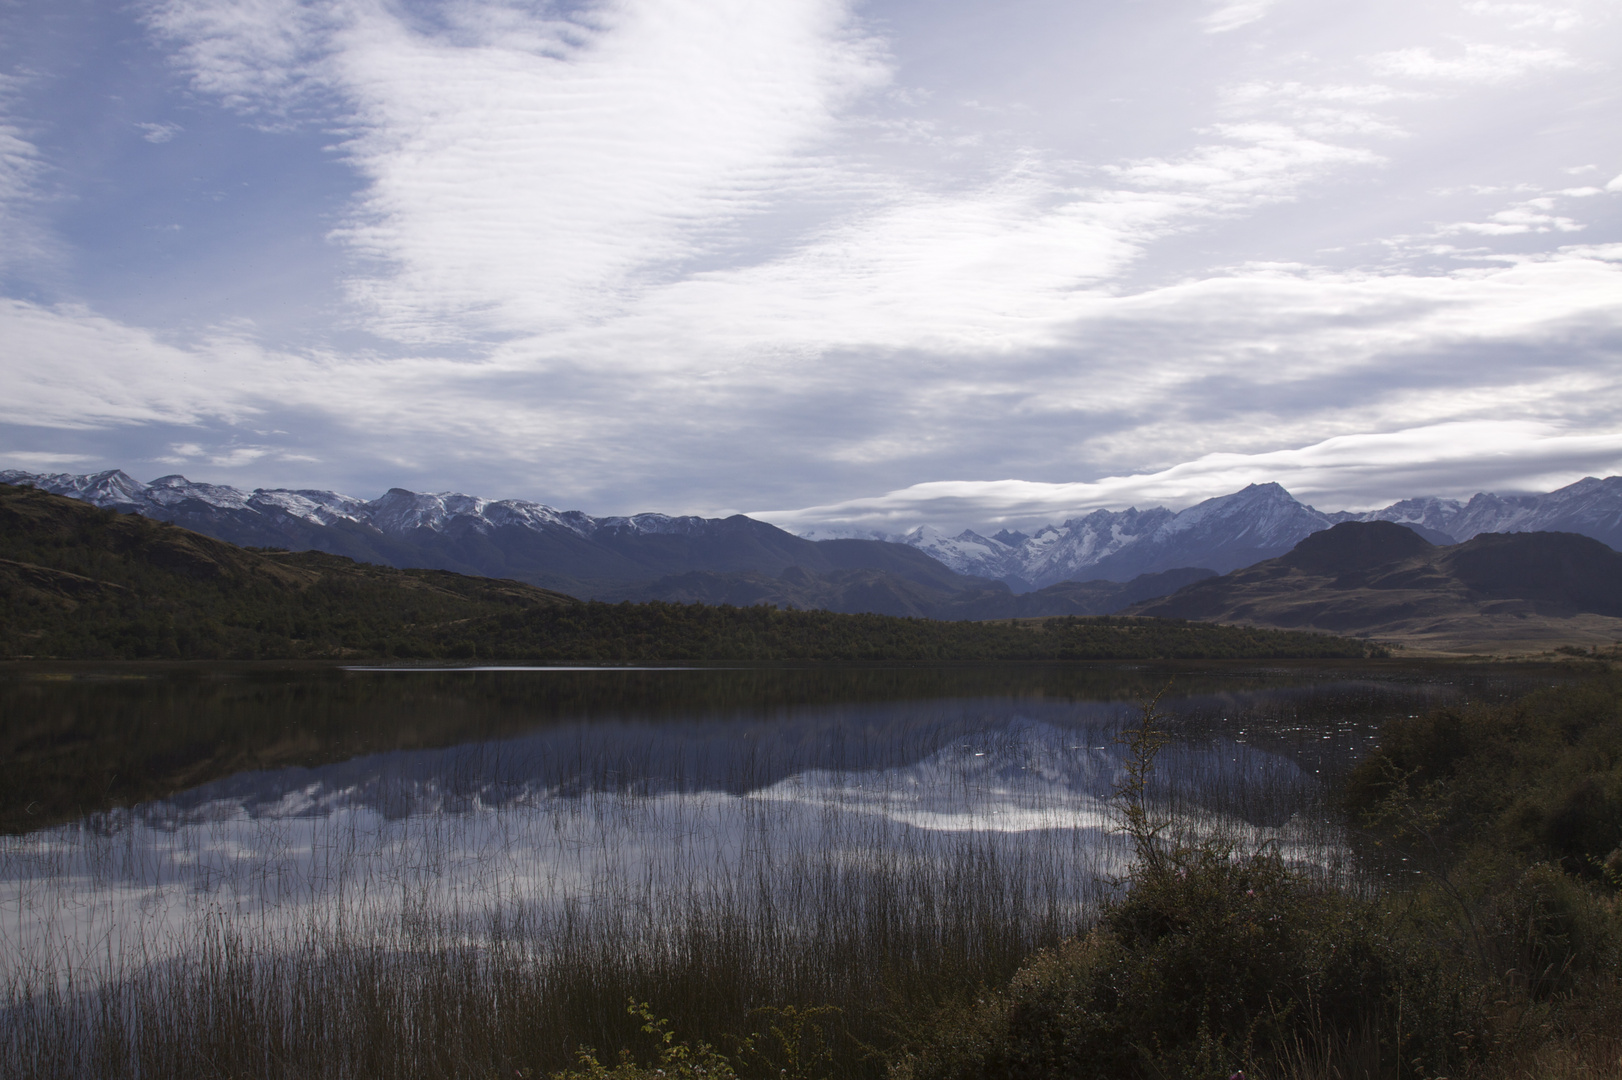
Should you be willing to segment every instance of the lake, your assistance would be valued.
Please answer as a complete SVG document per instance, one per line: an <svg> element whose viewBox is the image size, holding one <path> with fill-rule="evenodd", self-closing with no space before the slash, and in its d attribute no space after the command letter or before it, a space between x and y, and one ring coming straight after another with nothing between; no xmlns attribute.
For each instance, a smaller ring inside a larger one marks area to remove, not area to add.
<svg viewBox="0 0 1622 1080"><path fill-rule="evenodd" d="M1149 796L1181 825L1248 847L1267 844L1311 872L1350 881L1329 785L1369 746L1379 722L1452 700L1508 695L1538 674L1404 665L1132 665L1065 667L403 670L127 668L12 671L0 685L0 725L8 769L0 852L0 971L6 1060L29 1063L22 1075L503 1075L568 1066L578 1044L627 1045L626 999L647 1000L685 1030L734 1030L756 1008L836 1006L844 1018L846 1071L874 1071L853 1047L880 1038L872 1016L939 999L946 986L1000 982L1032 951L1083 930L1130 862L1112 805L1126 754L1118 737L1157 692L1168 744L1157 759Z"/></svg>

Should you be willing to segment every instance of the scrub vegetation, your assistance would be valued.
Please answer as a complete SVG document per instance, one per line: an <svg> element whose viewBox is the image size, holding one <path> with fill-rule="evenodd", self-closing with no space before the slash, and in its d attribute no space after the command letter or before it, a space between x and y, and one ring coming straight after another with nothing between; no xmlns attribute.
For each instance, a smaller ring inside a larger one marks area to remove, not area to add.
<svg viewBox="0 0 1622 1080"><path fill-rule="evenodd" d="M1006 1077L1414 1077L1596 1077L1616 1075L1622 1044L1622 680L1609 676L1533 692L1511 703L1450 707L1386 724L1377 750L1354 771L1344 789L1364 876L1359 889L1332 888L1284 865L1270 850L1239 851L1224 841L1194 837L1142 807L1136 777L1122 791L1136 857L1128 888L1088 933L1035 955L1003 988L944 1008L897 1059L892 1080ZM1153 754L1153 737L1139 735L1143 759Z"/></svg>

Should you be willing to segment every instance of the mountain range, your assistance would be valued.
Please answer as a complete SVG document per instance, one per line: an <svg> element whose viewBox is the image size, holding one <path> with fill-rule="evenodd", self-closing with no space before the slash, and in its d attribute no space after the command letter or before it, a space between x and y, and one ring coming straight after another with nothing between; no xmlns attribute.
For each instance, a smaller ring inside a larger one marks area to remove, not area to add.
<svg viewBox="0 0 1622 1080"><path fill-rule="evenodd" d="M693 599L694 581L702 581L706 600L730 590L738 601L894 615L936 616L976 599L972 617L995 617L1013 594L1003 583L957 573L929 555L908 545L862 539L808 540L742 515L721 519L644 514L627 517L598 517L519 500L494 501L455 493L416 493L397 488L370 502L323 490L260 489L250 492L169 475L145 485L117 470L89 475L0 472L0 480L171 523L243 547L322 551L369 563L510 579L584 598L612 600ZM1065 604L1055 614L1094 614Z"/></svg>
<svg viewBox="0 0 1622 1080"><path fill-rule="evenodd" d="M899 536L864 535L902 542L928 553L960 573L1005 580L1016 592L1039 588L1064 580L1092 577L1124 582L1141 574L1191 566L1207 567L1223 573L1284 553L1304 537L1346 521L1385 521L1402 524L1434 544L1455 544L1482 534L1557 531L1589 536L1615 548L1622 548L1622 476L1587 478L1549 493L1503 496L1481 492L1466 501L1435 498L1407 499L1378 510L1324 512L1297 501L1278 484L1259 484L1174 512L1163 508L1096 511L1026 533L1004 531L988 537L968 530L953 536L927 526Z"/></svg>
<svg viewBox="0 0 1622 1080"><path fill-rule="evenodd" d="M258 489L251 492L170 475L145 484L114 470L85 475L0 472L0 482L21 484L173 523L243 546L317 550L396 567L420 567L517 580L582 597L770 604L946 618L983 618L1108 613L1198 579L1282 555L1307 536L1347 521L1394 521L1433 543L1450 544L1486 532L1567 531L1622 547L1622 477L1588 478L1548 494L1411 499L1369 512L1323 512L1297 501L1280 484L1256 484L1185 509L1099 510L1030 532L948 534L927 527L902 535L795 535L741 514L722 519L652 513L600 518L524 500L491 500L455 493L421 493L395 488L370 501L322 490Z"/></svg>
<svg viewBox="0 0 1622 1080"><path fill-rule="evenodd" d="M946 662L1180 658L1365 658L1382 649L1328 635L1225 627L1174 620L1055 619L1032 622L905 619L879 615L664 603L596 604L514 581L435 570L381 567L318 551L251 550L135 514L123 514L27 487L0 484L0 660L493 660L549 663L642 664L784 661Z"/></svg>
<svg viewBox="0 0 1622 1080"><path fill-rule="evenodd" d="M1622 554L1590 537L1563 532L1481 533L1458 545L1433 545L1409 528L1389 521L1344 522L1306 537L1287 553L1125 608L1125 614L1349 634L1450 651L1524 651L1529 643L1554 639L1605 648L1622 639Z"/></svg>

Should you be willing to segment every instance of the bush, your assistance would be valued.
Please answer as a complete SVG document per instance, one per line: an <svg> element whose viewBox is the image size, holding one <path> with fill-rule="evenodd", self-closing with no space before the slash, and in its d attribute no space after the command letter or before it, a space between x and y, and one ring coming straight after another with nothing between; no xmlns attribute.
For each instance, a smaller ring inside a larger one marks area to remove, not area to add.
<svg viewBox="0 0 1622 1080"><path fill-rule="evenodd" d="M895 1068L896 1080L1027 1080L1150 1077L1227 1078L1242 1070L1278 1070L1294 1062L1347 1057L1402 1064L1397 1075L1445 1075L1461 1058L1461 1033L1480 1027L1468 989L1423 949L1415 950L1390 933L1376 906L1311 882L1268 851L1237 857L1222 845L1206 844L1171 853L1159 867L1139 866L1128 891L1090 935L1035 956L1005 989L941 1015L920 1046Z"/></svg>
<svg viewBox="0 0 1622 1080"><path fill-rule="evenodd" d="M1312 1062L1361 1060L1383 1076L1443 1076L1459 1063L1482 1024L1472 987L1422 935L1404 934L1402 924L1373 901L1360 899L1289 868L1271 847L1242 854L1222 838L1189 839L1190 831L1156 814L1146 801L1149 774L1160 745L1151 704L1140 727L1126 736L1131 753L1117 799L1123 825L1134 843L1135 859L1124 896L1107 907L1092 933L1031 958L1007 987L942 1011L893 1070L894 1080L1115 1080L1168 1077L1224 1080L1249 1069L1294 1074Z"/></svg>
<svg viewBox="0 0 1622 1080"><path fill-rule="evenodd" d="M630 1001L626 1014L641 1020L640 1030L653 1051L644 1062L629 1051L622 1051L613 1066L602 1064L593 1048L581 1048L577 1068L554 1073L551 1080L737 1080L741 1077L763 1080L825 1080L832 1073L834 1058L827 1028L839 1020L839 1009L832 1007L800 1008L766 1008L751 1010L751 1035L734 1041L737 1045L730 1055L707 1043L678 1040L668 1018L656 1018L649 1003ZM520 1070L520 1077L531 1075L532 1070Z"/></svg>

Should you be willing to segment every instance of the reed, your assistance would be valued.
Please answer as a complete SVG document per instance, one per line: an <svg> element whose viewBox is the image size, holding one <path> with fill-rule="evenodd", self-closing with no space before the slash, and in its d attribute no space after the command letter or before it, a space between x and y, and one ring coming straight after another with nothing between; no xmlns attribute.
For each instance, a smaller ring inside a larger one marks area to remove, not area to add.
<svg viewBox="0 0 1622 1080"><path fill-rule="evenodd" d="M765 1077L779 1059L761 1053L763 1017L817 1015L824 1076L875 1077L927 1016L1008 981L1030 955L1085 932L1123 874L1131 852L1108 816L1107 797L1121 759L1096 753L1110 732L1090 730L1062 767L1097 774L1061 800L1008 785L1006 777L952 767L927 775L889 769L861 754L863 770L819 770L769 784L746 754L738 756L723 791L686 791L679 775L648 786L651 765L634 745L579 757L532 790L493 790L500 743L472 752L428 789L406 783L374 793L367 808L308 806L254 818L226 805L116 812L0 842L0 880L8 882L0 1050L9 1077L539 1077L577 1065L582 1048L651 1058L650 1036L626 1002L648 1002L670 1029L713 1044ZM1166 750L1144 796L1180 818L1226 827L1237 843L1271 842L1295 863L1340 876L1340 842L1316 784L1295 770L1245 771L1239 744L1209 737ZM990 743L901 747L900 760L916 763L1030 750ZM918 784L941 788L962 821L922 828Z"/></svg>

